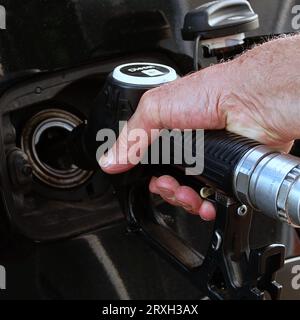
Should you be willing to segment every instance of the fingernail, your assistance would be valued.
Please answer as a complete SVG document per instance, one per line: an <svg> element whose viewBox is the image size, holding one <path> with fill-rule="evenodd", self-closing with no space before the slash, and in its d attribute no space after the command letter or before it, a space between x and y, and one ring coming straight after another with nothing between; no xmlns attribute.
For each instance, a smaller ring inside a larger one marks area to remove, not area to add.
<svg viewBox="0 0 300 320"><path fill-rule="evenodd" d="M183 206L184 210L185 210L189 212L193 212L193 208L190 206Z"/></svg>
<svg viewBox="0 0 300 320"><path fill-rule="evenodd" d="M169 197L165 197L165 199L170 200L168 201L176 202L176 198L173 196Z"/></svg>
<svg viewBox="0 0 300 320"><path fill-rule="evenodd" d="M114 161L114 157L113 152L109 151L106 154L101 157L99 163L102 168L106 168L110 167L113 163Z"/></svg>
<svg viewBox="0 0 300 320"><path fill-rule="evenodd" d="M204 221L206 222L210 222L213 220L205 218L203 218L200 214L200 218Z"/></svg>
<svg viewBox="0 0 300 320"><path fill-rule="evenodd" d="M188 203L181 202L177 200L178 204L183 207L186 211L193 211L193 207L187 204Z"/></svg>
<svg viewBox="0 0 300 320"><path fill-rule="evenodd" d="M206 222L210 222L211 220L203 218L204 217L200 216L202 220Z"/></svg>
<svg viewBox="0 0 300 320"><path fill-rule="evenodd" d="M164 197L169 198L173 198L174 196L174 192L168 189L162 188L158 188L160 192L161 192Z"/></svg>

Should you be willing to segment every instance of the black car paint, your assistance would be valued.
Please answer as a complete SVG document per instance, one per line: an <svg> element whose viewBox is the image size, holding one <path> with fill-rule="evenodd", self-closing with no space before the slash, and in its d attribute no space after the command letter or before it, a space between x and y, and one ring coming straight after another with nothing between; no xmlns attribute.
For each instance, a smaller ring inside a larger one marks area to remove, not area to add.
<svg viewBox="0 0 300 320"><path fill-rule="evenodd" d="M29 69L51 70L70 67L89 61L94 58L103 59L115 55L119 56L131 50L137 52L157 45L153 40L149 42L147 38L142 41L134 43L134 47L125 46L133 36L129 26L126 32L117 26L123 26L124 20L133 23L133 28L139 27L143 29L143 24L134 17L146 12L158 11L163 13L171 25L171 37L162 41L159 46L178 53L191 53L191 44L181 40L181 30L186 12L208 1L204 0L170 0L166 1L158 0L147 1L133 0L81 0L77 1L71 0L54 1L46 0L19 1L15 0L2 0L0 4L6 8L7 16L7 29L0 32L0 54L2 67L4 74ZM259 29L251 33L251 36L261 36L293 32L291 21L293 16L292 7L299 2L295 0L249 0L254 9L260 16L261 25ZM116 37L111 31L118 34L119 39L124 40L122 45L103 40ZM147 25L147 19L141 22Z"/></svg>

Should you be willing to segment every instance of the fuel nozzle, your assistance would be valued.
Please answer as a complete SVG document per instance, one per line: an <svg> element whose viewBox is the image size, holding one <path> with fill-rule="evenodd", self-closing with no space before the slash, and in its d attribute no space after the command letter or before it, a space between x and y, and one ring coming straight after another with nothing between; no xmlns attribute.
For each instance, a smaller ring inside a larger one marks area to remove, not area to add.
<svg viewBox="0 0 300 320"><path fill-rule="evenodd" d="M234 47L242 45L244 43L245 33L257 29L259 26L259 17L253 10L249 2L245 0L229 0L225 1L213 1L205 4L187 13L185 17L184 26L182 30L182 35L184 40L195 42L195 50L194 55L195 65L195 69L198 70L199 46L203 47L209 56L217 55L221 52L223 53L227 50Z"/></svg>

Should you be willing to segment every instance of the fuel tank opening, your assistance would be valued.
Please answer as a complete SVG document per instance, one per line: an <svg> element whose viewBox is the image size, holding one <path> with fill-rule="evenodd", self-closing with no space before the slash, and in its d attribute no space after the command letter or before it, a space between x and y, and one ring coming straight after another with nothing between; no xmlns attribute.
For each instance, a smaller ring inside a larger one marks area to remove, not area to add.
<svg viewBox="0 0 300 320"><path fill-rule="evenodd" d="M77 187L85 183L91 176L93 172L83 170L74 165L66 153L66 149L63 143L74 128L81 124L82 120L72 113L59 109L47 109L36 114L31 118L27 122L22 132L21 139L21 147L28 157L35 177L44 183L52 187L64 189Z"/></svg>

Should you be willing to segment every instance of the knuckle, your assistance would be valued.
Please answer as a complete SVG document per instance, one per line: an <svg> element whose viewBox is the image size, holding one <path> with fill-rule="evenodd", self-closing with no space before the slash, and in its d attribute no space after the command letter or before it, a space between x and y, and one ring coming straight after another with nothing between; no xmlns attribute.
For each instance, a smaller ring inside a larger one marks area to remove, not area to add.
<svg viewBox="0 0 300 320"><path fill-rule="evenodd" d="M143 95L140 101L138 108L143 111L150 111L153 105L154 105L153 100L154 100L154 96L151 90L143 94Z"/></svg>
<svg viewBox="0 0 300 320"><path fill-rule="evenodd" d="M142 97L139 104L138 108L142 119L155 127L158 127L160 122L160 108L158 89L153 89L146 92Z"/></svg>

